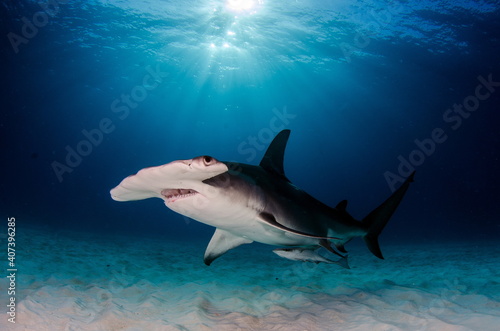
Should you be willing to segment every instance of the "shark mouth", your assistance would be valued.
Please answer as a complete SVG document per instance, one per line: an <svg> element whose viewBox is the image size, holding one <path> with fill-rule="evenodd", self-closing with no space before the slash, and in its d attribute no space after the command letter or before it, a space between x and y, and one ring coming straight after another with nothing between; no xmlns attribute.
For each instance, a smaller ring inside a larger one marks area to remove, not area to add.
<svg viewBox="0 0 500 331"><path fill-rule="evenodd" d="M181 199L193 196L199 193L195 190L191 189L163 189L160 194L164 197L165 197L167 202L174 202L180 199Z"/></svg>

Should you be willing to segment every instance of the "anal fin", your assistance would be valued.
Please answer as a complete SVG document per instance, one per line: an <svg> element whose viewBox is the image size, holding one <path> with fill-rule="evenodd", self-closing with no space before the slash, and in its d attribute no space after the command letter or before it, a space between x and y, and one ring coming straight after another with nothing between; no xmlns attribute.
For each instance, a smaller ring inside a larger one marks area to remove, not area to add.
<svg viewBox="0 0 500 331"><path fill-rule="evenodd" d="M243 244L252 243L252 240L237 236L227 231L219 229L216 230L209 243L205 252L204 259L204 263L209 266L213 261L231 249L239 246Z"/></svg>

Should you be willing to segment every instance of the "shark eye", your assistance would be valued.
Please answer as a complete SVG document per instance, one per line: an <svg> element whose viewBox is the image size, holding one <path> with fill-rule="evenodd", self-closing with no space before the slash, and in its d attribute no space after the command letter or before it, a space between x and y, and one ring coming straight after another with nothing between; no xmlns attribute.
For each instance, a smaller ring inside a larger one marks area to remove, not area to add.
<svg viewBox="0 0 500 331"><path fill-rule="evenodd" d="M212 162L213 164L214 159L212 157L208 156L204 156L203 159L205 165L207 166L211 164Z"/></svg>

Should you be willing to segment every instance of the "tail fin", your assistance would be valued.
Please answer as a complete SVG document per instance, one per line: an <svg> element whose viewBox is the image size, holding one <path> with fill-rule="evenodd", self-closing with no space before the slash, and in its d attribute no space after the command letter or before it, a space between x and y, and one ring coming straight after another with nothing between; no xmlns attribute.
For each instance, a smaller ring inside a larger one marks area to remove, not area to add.
<svg viewBox="0 0 500 331"><path fill-rule="evenodd" d="M410 175L400 187L384 202L365 217L362 221L368 228L368 232L363 238L369 250L378 258L383 259L383 256L378 243L378 237L384 228L398 206L405 194L411 182L413 182L415 171L410 174Z"/></svg>

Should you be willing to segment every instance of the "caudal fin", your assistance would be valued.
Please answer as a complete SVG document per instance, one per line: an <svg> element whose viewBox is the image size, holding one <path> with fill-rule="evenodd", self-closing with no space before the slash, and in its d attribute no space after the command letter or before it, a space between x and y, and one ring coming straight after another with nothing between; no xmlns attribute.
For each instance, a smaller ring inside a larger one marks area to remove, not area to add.
<svg viewBox="0 0 500 331"><path fill-rule="evenodd" d="M379 206L367 215L362 221L369 229L367 234L363 238L369 250L378 258L383 259L383 256L378 243L378 237L384 228L398 206L405 194L411 182L413 181L415 170L396 191L385 201Z"/></svg>

